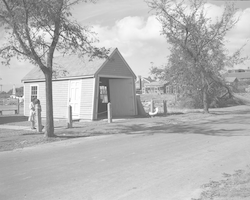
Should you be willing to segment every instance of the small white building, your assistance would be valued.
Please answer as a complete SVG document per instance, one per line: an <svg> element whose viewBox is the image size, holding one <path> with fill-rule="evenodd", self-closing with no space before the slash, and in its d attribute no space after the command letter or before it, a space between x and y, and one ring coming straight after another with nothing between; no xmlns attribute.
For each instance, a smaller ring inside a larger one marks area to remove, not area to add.
<svg viewBox="0 0 250 200"><path fill-rule="evenodd" d="M105 59L97 58L90 62L88 58L83 59L76 56L55 57L53 68L57 70L52 82L53 88L53 98L54 118L67 118L68 106L71 105L72 109L73 119L86 120L95 120L104 116L107 114L107 103L110 102L112 107L112 115L115 117L125 117L137 115L137 107L135 91L135 81L136 77L131 69L117 48L110 52L109 58ZM44 75L39 67L35 67L23 78L24 88L24 115L29 116L29 110L28 106L33 96L40 100L42 108L42 117L46 116L45 80Z"/></svg>

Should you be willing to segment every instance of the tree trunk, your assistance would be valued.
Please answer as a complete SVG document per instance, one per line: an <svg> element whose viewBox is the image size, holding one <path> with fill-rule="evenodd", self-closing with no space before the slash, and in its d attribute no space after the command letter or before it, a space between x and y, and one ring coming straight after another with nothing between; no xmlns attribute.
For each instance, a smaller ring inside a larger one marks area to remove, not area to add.
<svg viewBox="0 0 250 200"><path fill-rule="evenodd" d="M205 80L205 76L203 72L201 72L202 82L202 94L203 108L203 112L205 113L209 113L208 98L208 93L207 95L208 91L208 87Z"/></svg>
<svg viewBox="0 0 250 200"><path fill-rule="evenodd" d="M53 111L53 107L52 84L52 70L50 69L45 73L46 89L46 126L45 137L51 137L55 136L54 133L54 126Z"/></svg>
<svg viewBox="0 0 250 200"><path fill-rule="evenodd" d="M203 89L203 109L204 113L209 113L208 100L207 89L206 85Z"/></svg>

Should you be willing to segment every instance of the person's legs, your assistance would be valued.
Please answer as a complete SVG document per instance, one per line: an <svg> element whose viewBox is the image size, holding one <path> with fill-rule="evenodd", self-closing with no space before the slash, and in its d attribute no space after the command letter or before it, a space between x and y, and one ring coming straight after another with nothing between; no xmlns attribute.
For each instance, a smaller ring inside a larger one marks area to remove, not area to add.
<svg viewBox="0 0 250 200"><path fill-rule="evenodd" d="M35 121L31 121L31 129L35 129Z"/></svg>

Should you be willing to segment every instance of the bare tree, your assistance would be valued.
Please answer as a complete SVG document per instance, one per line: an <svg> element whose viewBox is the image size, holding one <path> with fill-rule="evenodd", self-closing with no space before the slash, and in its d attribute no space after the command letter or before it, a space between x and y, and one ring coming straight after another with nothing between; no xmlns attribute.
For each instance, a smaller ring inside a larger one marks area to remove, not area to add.
<svg viewBox="0 0 250 200"><path fill-rule="evenodd" d="M73 20L70 10L70 7L80 2L94 2L94 0L28 0L0 0L0 26L6 30L7 36L7 40L0 50L0 54L5 60L7 65L12 57L16 57L26 59L41 69L45 76L46 88L46 127L45 136L50 137L54 136L53 104L52 95L52 84L53 62L53 57L55 52L63 54L78 54L82 55L87 54L91 56L104 57L108 51L104 48L97 48L93 46L93 43L97 41L94 34L87 25L83 27Z"/></svg>
<svg viewBox="0 0 250 200"><path fill-rule="evenodd" d="M150 8L155 11L158 19L162 26L161 34L164 35L171 47L171 54L166 68L171 69L173 79L185 86L191 86L196 90L200 90L202 94L203 109L205 113L209 113L209 104L208 100L211 92L216 86L223 86L229 90L225 84L224 84L219 72L221 70L230 63L231 66L237 62L243 61L240 57L240 49L234 55L230 56L226 53L225 44L225 37L227 32L232 29L239 19L235 17L236 9L233 4L226 4L223 12L220 18L215 22L206 16L205 1L201 0L186 0L181 1L165 0L145 0Z"/></svg>

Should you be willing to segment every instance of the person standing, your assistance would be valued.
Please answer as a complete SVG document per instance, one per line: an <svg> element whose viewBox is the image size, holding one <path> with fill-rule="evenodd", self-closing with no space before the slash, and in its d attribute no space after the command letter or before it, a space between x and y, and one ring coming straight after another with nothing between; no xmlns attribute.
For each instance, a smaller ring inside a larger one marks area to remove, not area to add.
<svg viewBox="0 0 250 200"><path fill-rule="evenodd" d="M31 123L31 129L36 129L35 126L35 106L34 101L37 99L33 97L29 105L29 109L30 109L28 121L32 122Z"/></svg>

